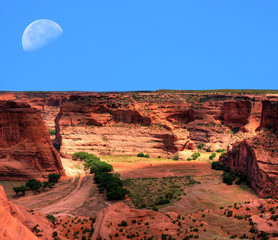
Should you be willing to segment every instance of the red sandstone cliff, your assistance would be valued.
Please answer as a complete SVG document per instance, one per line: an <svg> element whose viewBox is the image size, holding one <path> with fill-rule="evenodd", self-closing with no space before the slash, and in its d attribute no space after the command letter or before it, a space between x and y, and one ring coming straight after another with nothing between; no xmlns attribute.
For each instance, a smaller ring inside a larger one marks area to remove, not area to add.
<svg viewBox="0 0 278 240"><path fill-rule="evenodd" d="M273 128L278 129L278 101L265 101L263 102L262 115L261 120L260 129L265 128Z"/></svg>
<svg viewBox="0 0 278 240"><path fill-rule="evenodd" d="M261 144L258 144L258 138L253 139L249 139L234 145L232 149L226 155L221 157L220 160L223 164L230 167L231 171L242 176L247 176L247 179L251 186L260 197L265 197L270 196L278 198L278 157L272 153L274 152L268 150L267 147Z"/></svg>
<svg viewBox="0 0 278 240"><path fill-rule="evenodd" d="M1 218L0 225L0 239L11 240L25 240L52 239L52 234L53 230L49 221L45 217L45 216L37 212L32 211L32 213L23 207L13 203L9 202L3 188L0 184L0 220Z"/></svg>
<svg viewBox="0 0 278 240"><path fill-rule="evenodd" d="M54 172L63 175L64 171L58 154L51 142L48 131L46 128L39 111L25 103L20 103L9 101L0 101L0 180L17 179L23 179L47 177L48 174Z"/></svg>

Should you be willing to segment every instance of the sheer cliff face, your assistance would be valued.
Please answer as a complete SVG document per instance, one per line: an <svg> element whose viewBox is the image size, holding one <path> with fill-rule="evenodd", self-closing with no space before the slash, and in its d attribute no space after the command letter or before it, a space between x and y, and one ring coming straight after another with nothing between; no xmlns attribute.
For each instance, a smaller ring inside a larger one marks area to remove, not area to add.
<svg viewBox="0 0 278 240"><path fill-rule="evenodd" d="M278 137L277 133L278 121L278 101L263 101L262 113L260 126L261 132L258 132L256 136L235 144L231 150L219 160L223 163L231 168L232 172L247 176L249 182L258 195L262 197L271 196L278 198Z"/></svg>
<svg viewBox="0 0 278 240"><path fill-rule="evenodd" d="M36 178L47 177L48 174L54 172L63 175L64 171L59 157L51 142L48 131L42 119L39 111L25 103L18 103L10 101L0 101L0 180L9 179L26 179L36 177Z"/></svg>
<svg viewBox="0 0 278 240"><path fill-rule="evenodd" d="M231 168L231 171L242 176L246 176L251 186L260 197L264 197L271 196L277 198L278 196L278 158L271 155L271 152L267 151L263 146L259 146L255 144L250 139L237 144L236 144L231 151L230 151L224 156L220 158L220 161Z"/></svg>
<svg viewBox="0 0 278 240"><path fill-rule="evenodd" d="M261 129L266 128L271 128L278 129L278 101L265 101L263 102L262 115L260 127Z"/></svg>

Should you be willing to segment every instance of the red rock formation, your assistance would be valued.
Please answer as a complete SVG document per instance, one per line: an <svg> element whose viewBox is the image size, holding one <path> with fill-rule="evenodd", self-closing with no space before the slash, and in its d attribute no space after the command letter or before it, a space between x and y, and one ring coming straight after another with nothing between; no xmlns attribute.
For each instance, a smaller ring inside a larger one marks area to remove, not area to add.
<svg viewBox="0 0 278 240"><path fill-rule="evenodd" d="M223 104L221 115L220 117L223 123L233 128L240 128L246 125L250 116L251 110L252 105L250 101L246 101L240 100L242 101L225 101Z"/></svg>
<svg viewBox="0 0 278 240"><path fill-rule="evenodd" d="M103 239L109 239L109 236L114 236L118 228L118 224L121 224L122 221L126 221L128 223L128 227L124 227L124 232L120 234L119 239L125 238L123 234L126 236L132 232L138 232L139 236L151 237L143 233L148 231L150 235L157 236L161 236L162 233L166 233L176 237L176 225L172 222L170 218L165 215L161 213L150 210L144 210L132 209L123 203L120 202L113 205L102 210L98 215L96 221L94 225L95 230L93 235L91 239L94 240L98 239L100 237ZM131 223L132 220L143 222L140 225ZM167 231L164 230L167 229Z"/></svg>
<svg viewBox="0 0 278 240"><path fill-rule="evenodd" d="M29 240L48 239L52 239L52 234L53 230L49 221L45 217L45 216L37 212L32 211L32 213L23 207L9 202L5 194L3 187L0 184L0 220L1 218L0 225L0 239L11 240Z"/></svg>
<svg viewBox="0 0 278 240"><path fill-rule="evenodd" d="M278 155L273 153L277 150L271 151L264 142L264 137L261 138L255 137L257 138L245 140L241 142L234 145L233 148L220 158L220 162L221 162L226 166L230 167L231 171L242 176L246 176L251 186L260 197L264 197L271 196L278 198ZM263 142L259 142L259 138L261 141Z"/></svg>
<svg viewBox="0 0 278 240"><path fill-rule="evenodd" d="M25 103L20 103L9 101L0 101L0 180L9 180L35 178L47 177L48 174L54 172L63 175L64 171L58 154L53 146L49 136L48 130L46 128L42 119L39 111Z"/></svg>
<svg viewBox="0 0 278 240"><path fill-rule="evenodd" d="M262 115L261 120L260 129L265 128L273 128L278 129L278 101L263 101Z"/></svg>

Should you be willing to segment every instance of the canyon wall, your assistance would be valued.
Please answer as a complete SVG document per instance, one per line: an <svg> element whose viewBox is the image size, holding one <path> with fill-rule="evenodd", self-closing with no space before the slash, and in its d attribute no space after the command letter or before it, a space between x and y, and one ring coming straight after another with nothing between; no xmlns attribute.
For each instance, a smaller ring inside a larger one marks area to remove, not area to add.
<svg viewBox="0 0 278 240"><path fill-rule="evenodd" d="M232 149L220 158L220 162L231 168L231 171L237 174L246 176L251 186L259 196L264 197L270 196L278 198L278 136L277 132L278 122L278 101L263 101L262 112L260 127L261 131L256 134L256 136L235 144Z"/></svg>
<svg viewBox="0 0 278 240"><path fill-rule="evenodd" d="M0 180L13 180L17 179L19 180L33 178L40 178L47 177L49 173L56 173L64 175L64 171L58 154L51 142L48 131L41 117L40 111L34 108L31 108L29 104L25 103L19 103L11 101L0 101Z"/></svg>

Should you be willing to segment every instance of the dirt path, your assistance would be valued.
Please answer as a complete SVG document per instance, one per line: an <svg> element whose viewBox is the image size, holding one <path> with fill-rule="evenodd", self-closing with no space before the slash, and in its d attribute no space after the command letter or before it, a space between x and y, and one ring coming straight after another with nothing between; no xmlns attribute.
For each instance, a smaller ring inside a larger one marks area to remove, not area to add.
<svg viewBox="0 0 278 240"><path fill-rule="evenodd" d="M58 201L50 205L41 208L35 209L42 213L46 214L65 215L72 215L71 212L72 211L79 207L83 205L84 201L89 197L90 192L93 185L93 177L90 175L88 175L84 177L83 176L79 178L79 180L75 188L70 194Z"/></svg>

